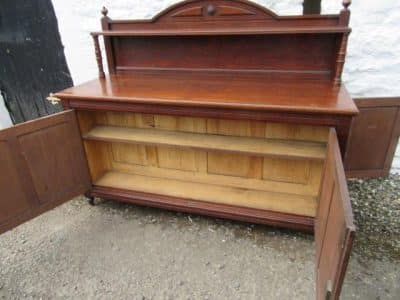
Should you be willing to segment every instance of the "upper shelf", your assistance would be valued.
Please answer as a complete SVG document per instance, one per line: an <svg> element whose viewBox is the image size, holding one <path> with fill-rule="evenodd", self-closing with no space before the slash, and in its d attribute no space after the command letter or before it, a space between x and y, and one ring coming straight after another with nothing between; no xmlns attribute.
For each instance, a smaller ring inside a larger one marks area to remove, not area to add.
<svg viewBox="0 0 400 300"><path fill-rule="evenodd" d="M143 29L131 30L109 31L105 31L91 32L91 35L96 36L102 35L105 36L119 36L123 37L130 36L134 37L135 36L198 36L231 35L256 35L279 34L301 34L336 33L348 33L352 30L347 27L330 26L318 27L300 27L272 27L267 29L263 28L245 28L241 29L235 28L213 29L192 29L188 30L182 29L148 29L150 30Z"/></svg>

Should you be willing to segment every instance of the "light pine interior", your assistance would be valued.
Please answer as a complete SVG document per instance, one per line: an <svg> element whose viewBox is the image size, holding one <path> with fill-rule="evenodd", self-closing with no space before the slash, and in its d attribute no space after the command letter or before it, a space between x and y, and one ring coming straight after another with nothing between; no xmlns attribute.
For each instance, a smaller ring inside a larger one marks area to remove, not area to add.
<svg viewBox="0 0 400 300"><path fill-rule="evenodd" d="M202 201L227 204L308 216L315 216L319 189L326 152L326 144L328 137L328 127L272 123L260 121L232 120L119 112L78 111L78 117L93 181L95 185L125 189Z"/></svg>

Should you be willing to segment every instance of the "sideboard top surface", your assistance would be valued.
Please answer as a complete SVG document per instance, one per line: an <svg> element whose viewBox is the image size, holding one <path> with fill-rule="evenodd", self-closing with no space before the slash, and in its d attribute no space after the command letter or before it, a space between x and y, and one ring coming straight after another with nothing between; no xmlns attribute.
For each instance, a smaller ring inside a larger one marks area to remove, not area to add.
<svg viewBox="0 0 400 300"><path fill-rule="evenodd" d="M260 110L311 113L320 113L350 115L355 115L358 111L352 99L343 84L339 86L333 84L331 80L315 79L284 78L268 74L233 74L197 72L128 72L108 75L104 78L95 79L74 87L66 89L56 94L60 99L77 99L87 101L110 101L180 106L207 107L230 109Z"/></svg>

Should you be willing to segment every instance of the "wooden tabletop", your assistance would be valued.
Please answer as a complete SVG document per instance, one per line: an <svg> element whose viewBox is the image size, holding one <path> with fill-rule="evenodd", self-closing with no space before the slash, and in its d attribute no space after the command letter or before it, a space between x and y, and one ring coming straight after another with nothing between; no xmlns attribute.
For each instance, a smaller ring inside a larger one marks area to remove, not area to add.
<svg viewBox="0 0 400 300"><path fill-rule="evenodd" d="M109 75L104 78L99 78L59 92L56 96L63 99L77 99L89 101L110 101L180 106L208 107L251 110L282 111L313 113L321 113L355 115L358 111L344 85L336 86L329 79L284 78L278 74L231 73L217 72L182 71L154 72L137 71Z"/></svg>

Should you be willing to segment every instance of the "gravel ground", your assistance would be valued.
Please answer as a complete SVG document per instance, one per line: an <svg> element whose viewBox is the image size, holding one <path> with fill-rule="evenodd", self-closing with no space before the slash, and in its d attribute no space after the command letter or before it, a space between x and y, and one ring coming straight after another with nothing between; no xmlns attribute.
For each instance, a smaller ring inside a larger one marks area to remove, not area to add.
<svg viewBox="0 0 400 300"><path fill-rule="evenodd" d="M357 233L355 252L365 257L378 259L382 257L386 257L390 259L400 260L400 175L390 175L389 178L384 178L365 180L353 180L349 181L349 188L352 205L358 232Z"/></svg>
<svg viewBox="0 0 400 300"><path fill-rule="evenodd" d="M88 205L84 199L80 197L0 236L0 299L314 299L314 243L311 235L263 226L253 225L191 215L170 212L101 200L93 207ZM353 181L349 184L358 231L342 294L342 299L400 299L399 214L400 176L392 176L388 179Z"/></svg>

